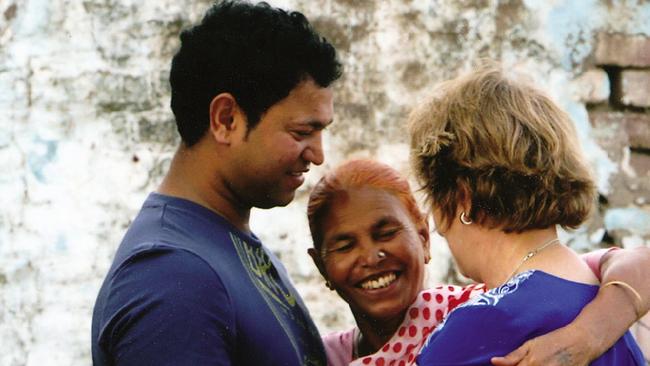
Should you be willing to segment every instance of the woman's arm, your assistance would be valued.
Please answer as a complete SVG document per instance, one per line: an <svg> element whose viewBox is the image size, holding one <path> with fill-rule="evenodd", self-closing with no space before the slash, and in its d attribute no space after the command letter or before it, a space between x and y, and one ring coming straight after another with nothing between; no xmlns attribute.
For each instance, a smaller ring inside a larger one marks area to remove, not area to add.
<svg viewBox="0 0 650 366"><path fill-rule="evenodd" d="M641 303L628 288L616 285L603 287L593 301L585 307L572 323L547 334L528 341L505 357L498 357L491 359L494 366L522 366L545 365L555 366L566 365L585 365L609 349L628 329L633 323L650 310L650 248L643 247L629 250L616 250L607 252L601 260L600 270L603 284L612 281L622 281L633 287L641 297Z"/></svg>

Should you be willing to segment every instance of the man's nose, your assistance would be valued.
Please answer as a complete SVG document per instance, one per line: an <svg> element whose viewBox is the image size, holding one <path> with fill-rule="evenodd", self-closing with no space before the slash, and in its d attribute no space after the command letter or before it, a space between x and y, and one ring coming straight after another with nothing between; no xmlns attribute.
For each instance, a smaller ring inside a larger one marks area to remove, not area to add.
<svg viewBox="0 0 650 366"><path fill-rule="evenodd" d="M310 140L308 145L305 149L303 153L303 159L308 162L312 163L315 165L321 165L324 161L324 153L322 147L322 137L321 133L316 134L318 135L313 136Z"/></svg>

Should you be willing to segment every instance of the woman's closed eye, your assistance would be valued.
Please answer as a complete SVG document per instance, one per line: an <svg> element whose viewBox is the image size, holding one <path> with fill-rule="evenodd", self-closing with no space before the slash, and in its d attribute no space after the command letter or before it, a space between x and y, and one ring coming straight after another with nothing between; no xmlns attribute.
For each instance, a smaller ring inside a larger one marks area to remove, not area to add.
<svg viewBox="0 0 650 366"><path fill-rule="evenodd" d="M401 228L396 227L392 227L390 228L383 228L379 230L373 235L375 240L380 241L386 241L391 240L396 236L398 235L401 230Z"/></svg>
<svg viewBox="0 0 650 366"><path fill-rule="evenodd" d="M329 253L343 253L351 250L354 246L354 242L351 240L347 240L343 241L338 241L331 246L327 251Z"/></svg>

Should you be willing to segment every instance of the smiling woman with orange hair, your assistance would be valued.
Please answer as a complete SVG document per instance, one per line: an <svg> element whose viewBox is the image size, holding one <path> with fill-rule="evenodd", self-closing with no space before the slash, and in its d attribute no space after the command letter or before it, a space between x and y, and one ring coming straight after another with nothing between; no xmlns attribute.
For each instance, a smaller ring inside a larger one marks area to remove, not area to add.
<svg viewBox="0 0 650 366"><path fill-rule="evenodd" d="M389 166L372 160L352 160L340 166L322 178L310 195L308 215L314 246L309 253L327 282L329 288L336 291L348 303L357 323L358 329L324 337L324 341L330 365L347 365L355 360L362 363L399 361L413 363L426 335L451 308L470 297L471 292L481 293L483 287L473 285L466 288L447 286L423 292L425 265L429 260L429 228L427 218L420 210L411 192L408 182ZM405 324L405 316L408 308L412 314Z"/></svg>

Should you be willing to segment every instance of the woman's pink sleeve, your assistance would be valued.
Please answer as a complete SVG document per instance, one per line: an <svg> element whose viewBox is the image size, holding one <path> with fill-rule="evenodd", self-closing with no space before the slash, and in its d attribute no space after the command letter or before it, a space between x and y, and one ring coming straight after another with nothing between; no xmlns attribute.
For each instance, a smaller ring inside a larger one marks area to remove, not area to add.
<svg viewBox="0 0 650 366"><path fill-rule="evenodd" d="M352 360L352 351L355 334L355 330L354 328L347 331L337 332L331 333L322 337L323 344L325 349L328 361L328 366L347 366Z"/></svg>

